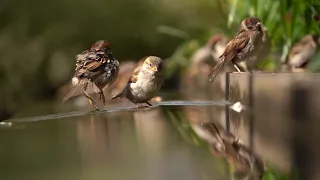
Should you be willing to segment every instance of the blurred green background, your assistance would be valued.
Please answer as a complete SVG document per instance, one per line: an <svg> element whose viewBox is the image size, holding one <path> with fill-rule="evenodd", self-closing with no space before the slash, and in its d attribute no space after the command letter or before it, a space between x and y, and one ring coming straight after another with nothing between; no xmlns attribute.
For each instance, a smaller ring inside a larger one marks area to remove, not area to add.
<svg viewBox="0 0 320 180"><path fill-rule="evenodd" d="M249 16L258 16L267 28L272 44L272 50L267 60L260 65L263 69L273 71L285 58L292 45L305 35L311 33L319 33L320 7L319 0L170 0L95 0L88 1L82 0L63 0L49 1L31 0L27 1L17 0L1 0L0 5L0 108L19 109L40 101L50 101L56 98L56 94L59 88L69 82L74 72L75 56L91 46L96 40L103 39L107 40L111 45L113 53L120 63L129 60L137 61L141 58L148 55L156 55L168 61L167 78L178 75L183 75L184 71L190 64L190 58L197 49L206 44L210 37L216 33L222 33L231 38L236 33L242 20ZM280 174L270 169L264 179L290 179L290 177ZM311 64L315 71L320 69L319 52Z"/></svg>
<svg viewBox="0 0 320 180"><path fill-rule="evenodd" d="M1 0L0 5L0 106L15 107L15 108L38 101L54 99L57 89L63 85L68 83L74 72L75 55L90 47L92 43L99 39L104 39L110 42L115 57L122 62L129 60L137 60L148 55L156 55L168 60L169 67L168 72L169 76L179 68L184 68L188 66L188 61L194 51L204 44L215 33L222 33L232 38L237 30L242 19L248 16L255 15L259 17L266 26L273 45L270 61L262 65L267 69L273 69L287 53L292 44L307 33L319 33L319 1L313 0L213 0L123 0L119 1L113 0L67 0L48 1L32 0L28 1L10 0Z"/></svg>
<svg viewBox="0 0 320 180"><path fill-rule="evenodd" d="M115 57L121 62L131 59L138 60L144 56L153 54L165 58L169 57L180 43L187 39L196 37L206 29L210 29L224 24L226 17L221 17L221 12L215 2L207 0L198 1L194 0L187 1L183 0L170 1L162 0L155 1L147 0L125 0L117 1L95 0L91 1L79 0L71 0L45 1L35 0L29 1L5 0L0 2L0 79L1 103L11 106L15 106L37 100L52 98L59 87L69 81L74 72L75 55L90 47L97 39L104 39L110 42ZM168 36L167 29L176 34Z"/></svg>

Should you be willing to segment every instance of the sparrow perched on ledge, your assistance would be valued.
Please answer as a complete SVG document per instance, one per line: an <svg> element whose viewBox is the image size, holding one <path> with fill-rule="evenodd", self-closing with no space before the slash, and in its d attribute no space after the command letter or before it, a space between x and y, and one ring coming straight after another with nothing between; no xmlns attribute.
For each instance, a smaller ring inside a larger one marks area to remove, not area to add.
<svg viewBox="0 0 320 180"><path fill-rule="evenodd" d="M287 58L285 63L291 71L295 72L304 71L308 68L308 65L310 61L316 53L318 49L320 41L320 39L319 35L312 35L310 34L305 36L291 48L290 52Z"/></svg>
<svg viewBox="0 0 320 180"><path fill-rule="evenodd" d="M111 98L112 99L123 98L125 97L132 102L136 104L145 103L149 105L149 106L153 106L148 101L153 98L160 89L163 84L164 81L162 73L163 69L163 61L161 58L154 56L150 56L145 59L145 60L142 66L135 69L132 75L123 91L120 93Z"/></svg>
<svg viewBox="0 0 320 180"><path fill-rule="evenodd" d="M105 106L105 98L104 94L102 90L105 86L110 85L116 80L118 75L119 69L119 63L114 57L110 48L109 43L103 40L99 40L93 44L90 50L85 50L80 54L76 56L76 64L75 73L72 79L72 84L73 86L67 95L63 98L63 103L72 97L77 96L84 94L89 101L90 104L96 109L98 109L95 102L90 95L98 93L100 96L100 100L102 100Z"/></svg>
<svg viewBox="0 0 320 180"><path fill-rule="evenodd" d="M263 25L258 17L250 17L245 19L241 22L241 26L238 32L234 38L228 43L226 48L223 54L219 57L221 60L215 66L212 71L209 75L209 78L213 73L214 77L209 81L213 81L217 75L218 71L227 63L231 61L235 68L238 72L244 72L239 68L238 63L243 61L247 61L252 59L256 59L256 57L261 51L260 45L265 41L263 30ZM249 71L245 68L244 66L245 71Z"/></svg>

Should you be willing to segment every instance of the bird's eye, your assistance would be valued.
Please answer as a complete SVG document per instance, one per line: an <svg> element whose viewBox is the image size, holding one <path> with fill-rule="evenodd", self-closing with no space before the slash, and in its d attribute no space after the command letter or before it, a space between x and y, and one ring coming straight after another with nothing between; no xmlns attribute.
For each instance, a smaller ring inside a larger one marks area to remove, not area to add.
<svg viewBox="0 0 320 180"><path fill-rule="evenodd" d="M153 65L149 64L150 67Z"/></svg>

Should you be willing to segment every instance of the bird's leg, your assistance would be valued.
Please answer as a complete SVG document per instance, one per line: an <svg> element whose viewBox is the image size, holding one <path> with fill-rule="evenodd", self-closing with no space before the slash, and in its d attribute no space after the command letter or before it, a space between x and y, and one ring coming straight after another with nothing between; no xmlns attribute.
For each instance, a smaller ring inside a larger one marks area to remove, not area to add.
<svg viewBox="0 0 320 180"><path fill-rule="evenodd" d="M141 104L136 104L136 108L139 109L141 106Z"/></svg>
<svg viewBox="0 0 320 180"><path fill-rule="evenodd" d="M243 66L245 66L243 68L236 63L237 62L232 62L232 63L234 67L234 68L238 71L234 73L240 73L249 72L245 63Z"/></svg>
<svg viewBox="0 0 320 180"><path fill-rule="evenodd" d="M242 72L239 67L235 62L233 65L237 71L238 73L242 73Z"/></svg>
<svg viewBox="0 0 320 180"><path fill-rule="evenodd" d="M87 85L84 87L84 93L89 102L95 109L95 110L99 110L99 108L97 107L95 102L89 95L86 91Z"/></svg>
<svg viewBox="0 0 320 180"><path fill-rule="evenodd" d="M95 101L90 97L89 96L86 91L85 94L85 95L89 102L95 109L95 110L99 110L99 109L96 105Z"/></svg>
<svg viewBox="0 0 320 180"><path fill-rule="evenodd" d="M232 62L232 63L234 67L234 68L238 71L234 73L243 73L245 72L249 73L249 71L246 63L244 62L239 62L241 63L241 67L238 63L235 62Z"/></svg>
<svg viewBox="0 0 320 180"><path fill-rule="evenodd" d="M95 109L95 110L99 110L99 109L96 105L95 101L90 97L89 96L85 91L85 95L89 102Z"/></svg>
<svg viewBox="0 0 320 180"><path fill-rule="evenodd" d="M249 72L247 65L244 61L242 64L242 65L245 72Z"/></svg>
<svg viewBox="0 0 320 180"><path fill-rule="evenodd" d="M147 105L152 106L152 104L147 101L146 104L149 104Z"/></svg>
<svg viewBox="0 0 320 180"><path fill-rule="evenodd" d="M105 98L103 90L99 87L98 87L100 91L99 93L100 97L100 100L102 100L105 107Z"/></svg>

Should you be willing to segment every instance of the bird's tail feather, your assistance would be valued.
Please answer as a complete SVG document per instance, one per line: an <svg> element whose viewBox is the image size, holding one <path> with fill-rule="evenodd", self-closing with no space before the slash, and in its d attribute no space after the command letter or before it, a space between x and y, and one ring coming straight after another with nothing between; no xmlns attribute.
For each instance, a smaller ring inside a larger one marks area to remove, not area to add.
<svg viewBox="0 0 320 180"><path fill-rule="evenodd" d="M93 94L95 94L100 92L100 89L92 82L90 81L85 83L80 83L77 85L72 87L67 94L63 99L62 102L64 102L68 100L73 97L77 96L85 94L84 93L85 90L88 95ZM86 90L85 88L86 85Z"/></svg>
<svg viewBox="0 0 320 180"><path fill-rule="evenodd" d="M214 68L213 68L211 72L208 76L209 78L213 73L213 78L210 78L210 81L213 82L221 68L224 66L224 60L220 60L222 61L218 62L218 64L216 64Z"/></svg>
<svg viewBox="0 0 320 180"><path fill-rule="evenodd" d="M73 87L72 87L63 99L62 102L66 102L68 100L73 97L78 96L82 94L84 94L84 85L78 85Z"/></svg>
<svg viewBox="0 0 320 180"><path fill-rule="evenodd" d="M123 98L124 96L124 91L122 91L122 92L112 97L111 100L119 98Z"/></svg>

